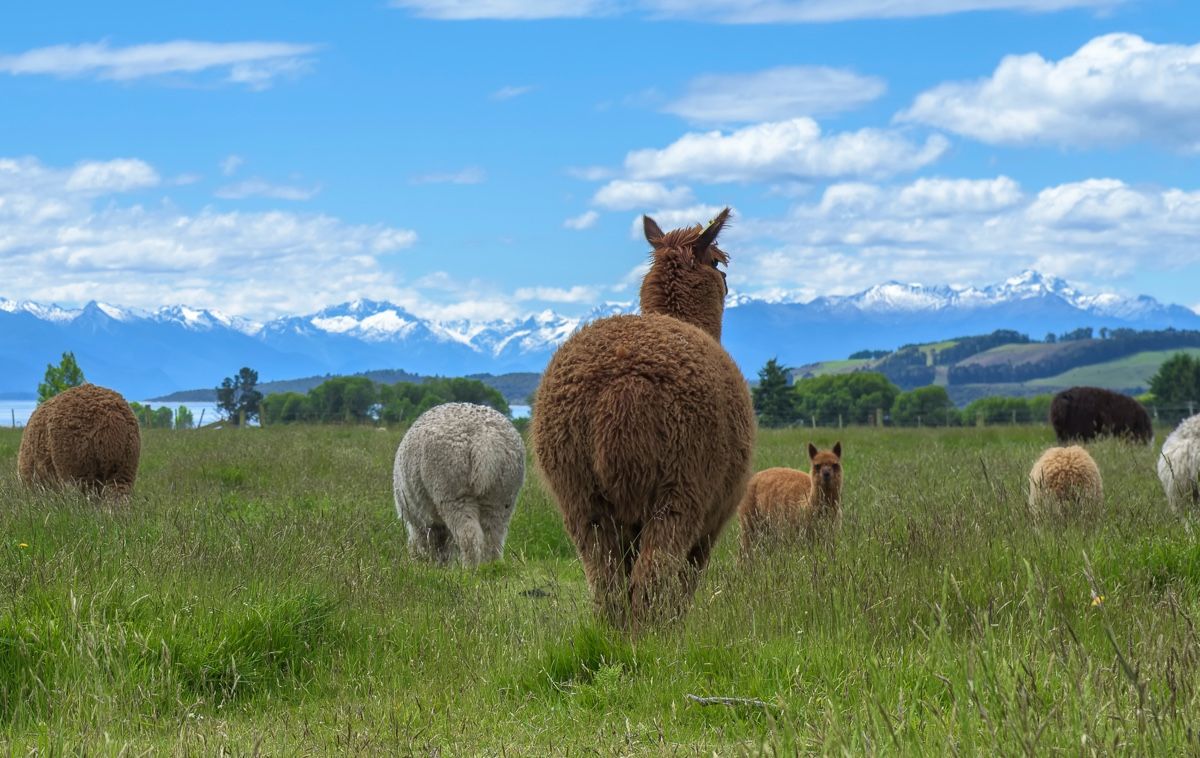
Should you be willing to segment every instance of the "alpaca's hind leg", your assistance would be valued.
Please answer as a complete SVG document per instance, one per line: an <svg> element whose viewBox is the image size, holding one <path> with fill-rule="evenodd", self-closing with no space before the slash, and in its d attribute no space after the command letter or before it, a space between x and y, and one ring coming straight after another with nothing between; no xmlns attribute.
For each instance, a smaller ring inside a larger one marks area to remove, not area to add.
<svg viewBox="0 0 1200 758"><path fill-rule="evenodd" d="M427 526L414 523L405 519L408 535L408 546L410 554L413 558L424 561L431 561L443 564L449 561L451 553L451 545L450 534L446 526L442 524L434 524Z"/></svg>
<svg viewBox="0 0 1200 758"><path fill-rule="evenodd" d="M687 561L680 569L679 582L682 597L689 598L693 596L698 585L699 577L706 567L710 559L713 547L720 531L712 531L700 537L688 554Z"/></svg>
<svg viewBox="0 0 1200 758"><path fill-rule="evenodd" d="M611 515L611 505L598 496L591 502L589 509L575 518L565 520L570 537L578 549L598 612L614 627L624 629L628 623L630 608L628 577L632 562L631 549L622 538L622 530Z"/></svg>
<svg viewBox="0 0 1200 758"><path fill-rule="evenodd" d="M484 537L479 518L479 505L474 500L464 499L442 504L439 510L441 515L454 539L463 565L469 568L477 567L482 562L484 555Z"/></svg>
<svg viewBox="0 0 1200 758"><path fill-rule="evenodd" d="M692 557L698 563L706 563L711 546L706 549L701 546L695 519L687 515L695 511L677 503L651 520L643 527L639 542L640 547L630 578L630 592L634 631L660 621L669 621L681 615L690 601L696 580L683 577L699 573L692 562Z"/></svg>
<svg viewBox="0 0 1200 758"><path fill-rule="evenodd" d="M509 523L512 513L512 505L505 503L486 503L481 510L480 521L483 533L483 558L484 562L498 561L502 558Z"/></svg>

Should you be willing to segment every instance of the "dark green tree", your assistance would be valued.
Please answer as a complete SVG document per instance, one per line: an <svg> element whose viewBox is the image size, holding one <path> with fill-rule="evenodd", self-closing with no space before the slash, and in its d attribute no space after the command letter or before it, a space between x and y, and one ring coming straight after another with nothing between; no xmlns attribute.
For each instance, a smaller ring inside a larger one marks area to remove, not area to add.
<svg viewBox="0 0 1200 758"><path fill-rule="evenodd" d="M1192 401L1200 401L1200 358L1196 358L1186 353L1180 352L1165 361L1150 381L1150 390L1157 403L1186 403Z"/></svg>
<svg viewBox="0 0 1200 758"><path fill-rule="evenodd" d="M216 389L218 410L233 424L240 424L243 418L247 421L258 418L263 395L256 388L259 373L248 367L244 367L233 377L226 377Z"/></svg>
<svg viewBox="0 0 1200 758"><path fill-rule="evenodd" d="M776 358L771 358L758 373L759 383L752 391L754 407L760 426L767 427L781 427L795 422L797 418L794 400L795 396L789 384L787 370L779 364Z"/></svg>
<svg viewBox="0 0 1200 758"><path fill-rule="evenodd" d="M186 406L180 405L175 412L175 429L190 429L195 426L195 422L193 413Z"/></svg>
<svg viewBox="0 0 1200 758"><path fill-rule="evenodd" d="M893 405L899 389L882 374L875 372L855 372L847 374L828 375L798 380L793 388L799 420L804 423L815 417L818 423L833 424L840 418L846 423L873 423L877 410L889 411Z"/></svg>
<svg viewBox="0 0 1200 758"><path fill-rule="evenodd" d="M891 410L892 422L899 425L914 426L919 424L925 426L950 426L959 423L960 415L950 398L945 388L940 386L928 386L901 393L896 398Z"/></svg>
<svg viewBox="0 0 1200 758"><path fill-rule="evenodd" d="M39 404L70 388L80 386L86 381L83 373L77 362L73 352L64 352L59 365L48 364L43 382L38 384L38 400Z"/></svg>

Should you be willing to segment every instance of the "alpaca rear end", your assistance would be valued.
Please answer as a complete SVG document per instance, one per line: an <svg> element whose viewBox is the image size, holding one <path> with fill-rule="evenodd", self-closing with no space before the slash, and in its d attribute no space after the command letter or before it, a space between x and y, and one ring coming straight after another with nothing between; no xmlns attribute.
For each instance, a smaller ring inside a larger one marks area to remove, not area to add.
<svg viewBox="0 0 1200 758"><path fill-rule="evenodd" d="M582 328L557 351L545 373L534 404L533 439L539 466L564 518L565 527L580 554L598 609L613 625L633 630L683 613L716 540L744 492L754 435L754 418L748 387L736 365L718 342L725 289L723 276L716 264L727 259L714 242L728 214L726 210L706 229L683 229L665 235L647 218L647 238L655 248L653 263L642 288L642 315L605 318Z"/></svg>

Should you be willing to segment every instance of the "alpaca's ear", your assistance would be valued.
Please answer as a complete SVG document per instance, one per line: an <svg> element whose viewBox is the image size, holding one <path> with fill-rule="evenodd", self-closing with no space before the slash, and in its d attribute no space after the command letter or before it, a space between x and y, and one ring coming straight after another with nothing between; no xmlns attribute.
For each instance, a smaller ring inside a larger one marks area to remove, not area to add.
<svg viewBox="0 0 1200 758"><path fill-rule="evenodd" d="M819 452L816 446L810 442L808 446L808 450L810 459L815 459Z"/></svg>
<svg viewBox="0 0 1200 758"><path fill-rule="evenodd" d="M647 240L651 245L657 247L661 240L665 236L658 224L648 215L643 215L643 222L644 232Z"/></svg>
<svg viewBox="0 0 1200 758"><path fill-rule="evenodd" d="M697 240L693 248L694 253L699 259L706 255L708 250L716 241L719 234L728 220L731 213L731 208L727 207L721 211L701 234Z"/></svg>
<svg viewBox="0 0 1200 758"><path fill-rule="evenodd" d="M832 449L832 451L840 460L842 451L840 441L836 441Z"/></svg>

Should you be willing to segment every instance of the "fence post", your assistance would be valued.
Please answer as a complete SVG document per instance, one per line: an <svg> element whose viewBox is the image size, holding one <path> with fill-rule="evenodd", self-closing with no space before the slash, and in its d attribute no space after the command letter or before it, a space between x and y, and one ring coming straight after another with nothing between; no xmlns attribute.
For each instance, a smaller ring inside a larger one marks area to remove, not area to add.
<svg viewBox="0 0 1200 758"><path fill-rule="evenodd" d="M1195 415L1195 405L1194 401L1188 401L1188 409L1189 417Z"/></svg>
<svg viewBox="0 0 1200 758"><path fill-rule="evenodd" d="M839 413L838 416L838 425L839 429L843 429L843 417L841 413Z"/></svg>
<svg viewBox="0 0 1200 758"><path fill-rule="evenodd" d="M239 428L245 428L246 419L246 415L244 409L239 412Z"/></svg>
<svg viewBox="0 0 1200 758"><path fill-rule="evenodd" d="M921 416L919 415L918 414L916 419L917 423L916 425L919 429L921 426Z"/></svg>
<svg viewBox="0 0 1200 758"><path fill-rule="evenodd" d="M811 423L813 430L817 427L816 419L815 415L814 415L810 417L811 419Z"/></svg>
<svg viewBox="0 0 1200 758"><path fill-rule="evenodd" d="M15 418L15 409L10 409L12 422L12 428L16 429Z"/></svg>
<svg viewBox="0 0 1200 758"><path fill-rule="evenodd" d="M1016 426L1017 422L1017 413L1015 409L1014 409L1011 414L1012 420L1012 425Z"/></svg>
<svg viewBox="0 0 1200 758"><path fill-rule="evenodd" d="M883 408L877 408L875 413L876 423L877 428L883 426Z"/></svg>

